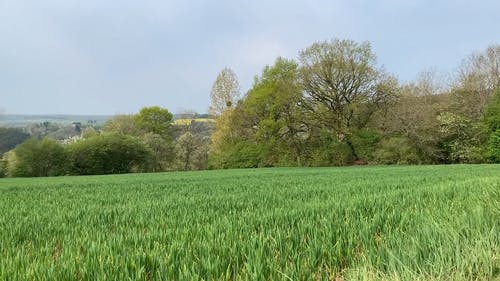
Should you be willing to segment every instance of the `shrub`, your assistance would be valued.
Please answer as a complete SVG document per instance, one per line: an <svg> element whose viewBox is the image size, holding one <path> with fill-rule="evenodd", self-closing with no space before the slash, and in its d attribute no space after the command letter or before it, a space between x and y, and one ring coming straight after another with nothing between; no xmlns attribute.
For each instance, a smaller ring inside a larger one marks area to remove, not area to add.
<svg viewBox="0 0 500 281"><path fill-rule="evenodd" d="M352 149L345 143L339 141L333 132L322 130L314 142L311 146L311 157L309 165L312 166L341 166L346 165L352 163L353 159Z"/></svg>
<svg viewBox="0 0 500 281"><path fill-rule="evenodd" d="M6 167L7 163L3 158L1 159L0 160L0 178L2 178L6 177Z"/></svg>
<svg viewBox="0 0 500 281"><path fill-rule="evenodd" d="M70 161L70 173L77 175L112 174L126 173L134 171L143 171L142 167L146 165L150 152L144 144L134 137L116 134L105 134L96 136L73 143L68 145L67 149Z"/></svg>
<svg viewBox="0 0 500 281"><path fill-rule="evenodd" d="M223 168L225 169L230 168L254 168L263 166L263 157L264 149L260 146L250 141L240 141L230 146L223 150L217 152L210 155L210 168L214 169Z"/></svg>
<svg viewBox="0 0 500 281"><path fill-rule="evenodd" d="M416 149L407 138L401 137L391 137L393 138L383 139L374 153L374 159L377 163L382 164L416 164L421 163L417 153Z"/></svg>
<svg viewBox="0 0 500 281"><path fill-rule="evenodd" d="M490 162L495 163L500 163L500 129L498 129L490 135L489 142L488 140L487 152Z"/></svg>
<svg viewBox="0 0 500 281"><path fill-rule="evenodd" d="M6 154L6 175L13 177L33 177L54 176L63 175L65 172L66 154L62 145L55 141L47 138L40 140L33 138L31 138L16 147L13 151Z"/></svg>
<svg viewBox="0 0 500 281"><path fill-rule="evenodd" d="M352 139L352 143L354 147L356 154L358 158L363 160L370 161L373 159L373 154L380 140L380 136L377 132L369 130L360 130L354 133Z"/></svg>

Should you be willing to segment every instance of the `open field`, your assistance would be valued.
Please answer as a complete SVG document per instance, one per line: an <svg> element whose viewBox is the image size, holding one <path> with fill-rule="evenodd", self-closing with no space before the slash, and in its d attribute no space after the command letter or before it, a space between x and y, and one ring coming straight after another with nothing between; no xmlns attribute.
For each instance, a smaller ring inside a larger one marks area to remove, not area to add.
<svg viewBox="0 0 500 281"><path fill-rule="evenodd" d="M20 179L0 179L0 280L281 280L500 280L500 165L458 165L452 166L306 168L239 170L109 176Z"/></svg>

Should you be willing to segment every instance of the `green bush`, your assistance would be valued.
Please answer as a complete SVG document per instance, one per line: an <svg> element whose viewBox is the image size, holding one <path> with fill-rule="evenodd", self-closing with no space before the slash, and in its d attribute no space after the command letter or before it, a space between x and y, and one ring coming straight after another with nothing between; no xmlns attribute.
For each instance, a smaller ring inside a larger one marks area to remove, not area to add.
<svg viewBox="0 0 500 281"><path fill-rule="evenodd" d="M67 149L69 158L70 170L71 174L80 175L107 174L113 174L126 173L136 171L142 171L142 167L146 165L150 152L144 144L134 137L116 134L107 134L105 135L100 135L85 139L79 141L68 145Z"/></svg>
<svg viewBox="0 0 500 281"><path fill-rule="evenodd" d="M391 137L393 138L384 139L381 141L378 147L373 154L375 161L379 164L419 164L420 160L417 152L415 148L407 138L401 137Z"/></svg>
<svg viewBox="0 0 500 281"><path fill-rule="evenodd" d="M373 154L380 140L380 134L374 131L368 130L359 130L352 135L352 143L354 147L356 155L360 159L368 161L373 161Z"/></svg>
<svg viewBox="0 0 500 281"><path fill-rule="evenodd" d="M353 159L352 150L348 145L344 143L339 141L333 132L328 131L324 130L319 135L311 146L312 147L311 153L310 166L342 166L347 164L352 163Z"/></svg>
<svg viewBox="0 0 500 281"><path fill-rule="evenodd" d="M491 163L500 163L500 129L497 129L496 131L491 134L488 142L487 151L488 157Z"/></svg>
<svg viewBox="0 0 500 281"><path fill-rule="evenodd" d="M6 177L6 165L7 165L6 161L2 158L1 160L0 158L0 178L2 178Z"/></svg>
<svg viewBox="0 0 500 281"><path fill-rule="evenodd" d="M56 176L65 174L66 154L62 145L51 139L45 138L41 140L31 138L19 145L10 153L5 157L6 164L6 175L13 177L33 177Z"/></svg>
<svg viewBox="0 0 500 281"><path fill-rule="evenodd" d="M240 141L228 147L223 151L216 153L211 154L209 159L211 169L217 169L221 168L225 169L230 168L254 168L264 166L263 155L265 151L263 147L249 141Z"/></svg>
<svg viewBox="0 0 500 281"><path fill-rule="evenodd" d="M498 130L500 130L500 89L498 89L494 94L489 101L485 111L485 116L484 120L485 124L490 132L494 132Z"/></svg>

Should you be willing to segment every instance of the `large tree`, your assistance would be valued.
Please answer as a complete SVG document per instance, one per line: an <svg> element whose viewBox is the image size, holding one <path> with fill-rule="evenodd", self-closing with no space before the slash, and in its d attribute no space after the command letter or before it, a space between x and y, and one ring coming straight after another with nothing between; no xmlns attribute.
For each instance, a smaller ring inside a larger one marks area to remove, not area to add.
<svg viewBox="0 0 500 281"><path fill-rule="evenodd" d="M340 141L345 143L351 148L353 156L357 157L351 137L353 130L363 129L367 125L375 111L388 100L392 94L395 83L395 79L387 75L380 69L376 67L376 59L368 42L359 43L349 40L334 40L316 43L302 51L299 58L302 65L301 72L303 85L305 92L305 100L303 104L311 114L313 119L317 121L322 127L333 132Z"/></svg>
<svg viewBox="0 0 500 281"><path fill-rule="evenodd" d="M261 76L255 78L255 82L252 88L236 107L224 112L216 121L216 130L212 137L212 151L211 164L215 167L251 167L289 165L294 164L301 165L305 138L306 128L303 118L302 109L299 105L302 100L302 91L298 79L298 66L295 61L282 58L278 58L274 65L265 67Z"/></svg>
<svg viewBox="0 0 500 281"><path fill-rule="evenodd" d="M487 104L489 100L493 95L495 90L500 88L500 45L496 44L488 47L485 51L472 54L462 64L459 70L459 74L453 90L452 95L456 112L474 120L478 120L482 118Z"/></svg>
<svg viewBox="0 0 500 281"><path fill-rule="evenodd" d="M302 89L299 83L298 65L295 61L282 58L278 58L272 66L266 66L263 71L261 76L256 78L253 87L242 102L243 111L248 125L254 129L253 136L254 141L267 148L262 151L268 151L264 165L275 165L279 163L288 165L294 163L301 166L304 147L304 143L308 132L308 127L304 119L303 109L299 106L302 101Z"/></svg>
<svg viewBox="0 0 500 281"><path fill-rule="evenodd" d="M140 131L134 115L116 115L111 119L106 122L103 129L105 132L136 136L139 135Z"/></svg>
<svg viewBox="0 0 500 281"><path fill-rule="evenodd" d="M139 113L134 116L135 121L140 130L144 133L152 133L157 134L167 139L171 138L172 130L173 115L167 109L156 106L151 107L145 107L141 109Z"/></svg>
<svg viewBox="0 0 500 281"><path fill-rule="evenodd" d="M211 103L209 107L209 114L215 117L220 116L223 112L229 108L234 107L240 93L240 89L237 77L233 70L226 67L219 73L212 87L211 94Z"/></svg>

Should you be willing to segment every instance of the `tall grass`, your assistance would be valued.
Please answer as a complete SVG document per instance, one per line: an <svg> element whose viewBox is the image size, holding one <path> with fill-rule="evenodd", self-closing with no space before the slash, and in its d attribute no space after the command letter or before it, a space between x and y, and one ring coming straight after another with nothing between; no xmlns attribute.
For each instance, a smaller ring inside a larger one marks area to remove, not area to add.
<svg viewBox="0 0 500 281"><path fill-rule="evenodd" d="M490 165L454 166L316 168L266 169L86 177L73 177L34 179L9 179L0 181L0 280L410 280L499 280L500 273L500 166Z"/></svg>

